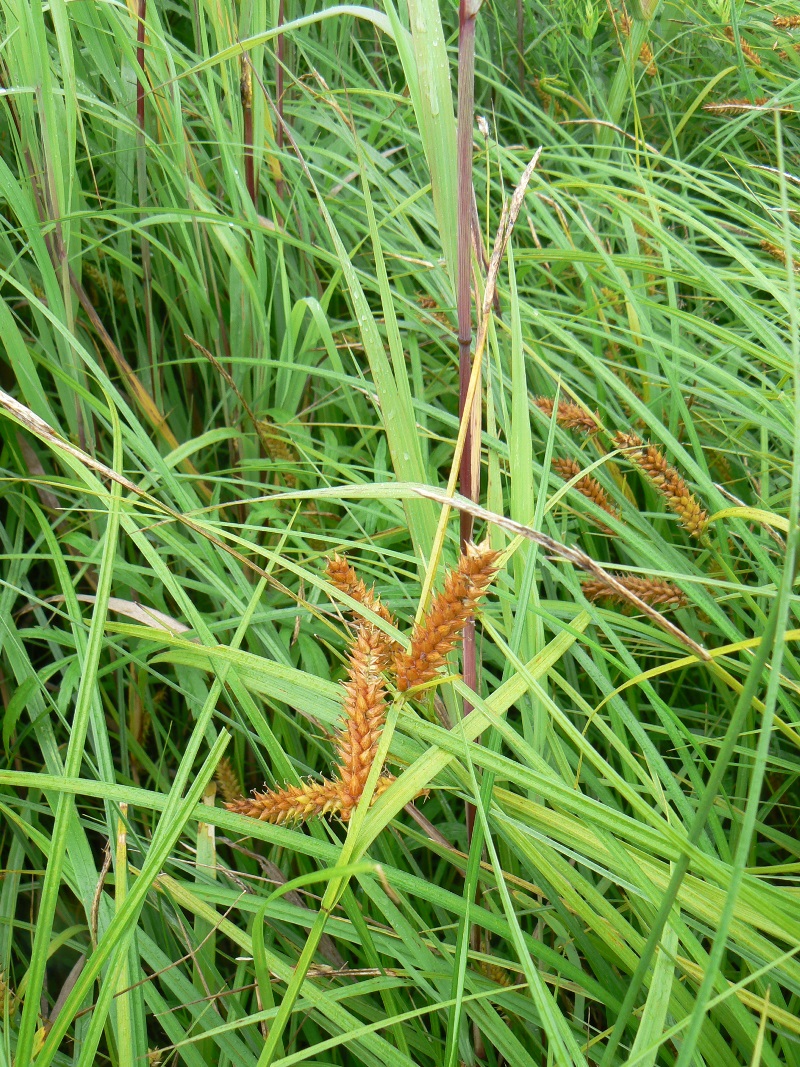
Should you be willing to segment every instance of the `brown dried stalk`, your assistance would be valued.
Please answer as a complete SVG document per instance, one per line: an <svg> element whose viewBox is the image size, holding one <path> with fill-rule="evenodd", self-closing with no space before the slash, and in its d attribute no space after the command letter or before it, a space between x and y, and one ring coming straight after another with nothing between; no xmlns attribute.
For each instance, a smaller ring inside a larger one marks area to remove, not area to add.
<svg viewBox="0 0 800 1067"><path fill-rule="evenodd" d="M590 475L585 475L575 482L574 488L608 514L618 518L620 514L611 502L605 490L597 480ZM552 469L565 481L569 481L581 475L582 468L578 462L572 459L555 459L552 464ZM603 530L609 530L604 525Z"/></svg>
<svg viewBox="0 0 800 1067"><path fill-rule="evenodd" d="M599 415L593 416L577 405L564 401L559 401L556 413L556 418L559 425L586 433L596 432L599 428ZM552 418L555 403L552 398L541 396L534 398L534 403L548 418Z"/></svg>
<svg viewBox="0 0 800 1067"><path fill-rule="evenodd" d="M757 97L753 102L746 99L733 99L717 102L712 102L704 104L702 109L708 112L729 115L737 115L745 113L754 109L763 107L768 101L768 97Z"/></svg>
<svg viewBox="0 0 800 1067"><path fill-rule="evenodd" d="M227 802L237 802L241 797L242 790L238 777L228 757L222 757L219 762L214 773L214 777L223 800Z"/></svg>
<svg viewBox="0 0 800 1067"><path fill-rule="evenodd" d="M635 434L618 432L615 436L616 448L632 450L629 457L635 465L639 467L665 499L668 505L680 518L682 524L693 537L700 537L705 529L708 517L706 512L697 501L676 469L669 465L663 453L653 445L645 442Z"/></svg>
<svg viewBox="0 0 800 1067"><path fill-rule="evenodd" d="M465 626L474 616L478 601L484 595L496 572L496 563L500 553L491 549L486 542L479 546L469 543L459 560L457 567L447 575L443 592L435 598L424 619L413 628L410 650L395 655L393 663L398 689L402 692L433 680L444 663L447 655L457 644Z"/></svg>
<svg viewBox="0 0 800 1067"><path fill-rule="evenodd" d="M753 111L758 111L766 107L769 103L769 97L758 97L752 102L746 99L733 99L703 104L703 110L707 112L724 115L738 115ZM793 113L793 105L780 105L775 108L783 114Z"/></svg>
<svg viewBox="0 0 800 1067"><path fill-rule="evenodd" d="M790 16L775 16L772 21L772 25L777 28L793 28L800 27L800 15L794 15Z"/></svg>
<svg viewBox="0 0 800 1067"><path fill-rule="evenodd" d="M671 607L685 607L689 600L681 589L667 580L645 578L632 575L616 575L617 579L625 588L647 604ZM612 589L604 582L596 580L590 580L582 583L582 591L589 601L605 600L614 603L620 603L630 606L629 602L618 592Z"/></svg>
<svg viewBox="0 0 800 1067"><path fill-rule="evenodd" d="M739 35L739 43L743 54L756 66L761 66L762 62L760 57L746 40L743 36ZM732 27L728 26L724 30L725 37L732 43L735 43L735 37Z"/></svg>
<svg viewBox="0 0 800 1067"><path fill-rule="evenodd" d="M785 265L787 261L785 249L765 239L759 242L760 247L770 255L781 262ZM800 272L800 262L794 261L793 268L795 272Z"/></svg>

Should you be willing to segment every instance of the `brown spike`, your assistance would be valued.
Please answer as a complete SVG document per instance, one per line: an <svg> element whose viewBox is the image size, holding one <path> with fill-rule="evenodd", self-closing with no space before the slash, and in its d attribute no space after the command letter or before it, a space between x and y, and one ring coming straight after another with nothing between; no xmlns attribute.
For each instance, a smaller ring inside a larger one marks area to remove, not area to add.
<svg viewBox="0 0 800 1067"><path fill-rule="evenodd" d="M619 582L634 595L648 604L669 607L683 607L688 603L688 599L681 589L672 583L662 579L653 579L630 575L616 575ZM582 590L587 599L591 601L604 600L615 603L630 604L620 593L598 580L590 580L582 583Z"/></svg>
<svg viewBox="0 0 800 1067"><path fill-rule="evenodd" d="M424 619L413 628L410 650L395 655L393 663L399 691L405 691L433 680L444 663L447 655L459 642L464 627L474 616L478 601L484 594L496 573L496 563L500 553L493 550L486 543L480 546L468 544L456 568L447 575L443 591L434 600Z"/></svg>
<svg viewBox="0 0 800 1067"><path fill-rule="evenodd" d="M336 812L342 808L342 789L341 782L324 781L318 782L308 782L298 786L288 786L283 789L269 791L262 793L254 792L252 796L225 803L227 810L279 825L290 822L305 821L312 816Z"/></svg>
<svg viewBox="0 0 800 1067"><path fill-rule="evenodd" d="M668 505L680 518L682 524L693 537L700 537L705 529L708 517L706 512L697 501L676 469L669 465L663 453L653 445L645 442L637 435L618 432L615 437L616 448L631 450L628 456L634 464L639 467L665 499Z"/></svg>
<svg viewBox="0 0 800 1067"><path fill-rule="evenodd" d="M785 249L763 238L759 243L760 247L775 259L781 261L785 266L787 258ZM796 259L793 264L794 272L800 272L800 263Z"/></svg>
<svg viewBox="0 0 800 1067"><path fill-rule="evenodd" d="M575 482L574 488L608 514L618 518L619 514L611 502L605 490L597 480L590 475L585 475ZM552 463L552 469L565 481L569 481L581 475L582 468L579 463L572 459L555 459ZM601 527L608 532L612 532L606 526Z"/></svg>
<svg viewBox="0 0 800 1067"><path fill-rule="evenodd" d="M794 15L790 16L775 16L772 21L772 25L777 28L793 28L800 27L800 15Z"/></svg>
<svg viewBox="0 0 800 1067"><path fill-rule="evenodd" d="M564 427L577 430L586 433L595 433L599 428L599 416L593 416L577 405L564 401L560 401L557 408L556 415L557 422ZM552 398L541 396L534 398L534 403L548 418L552 418L555 403Z"/></svg>
<svg viewBox="0 0 800 1067"><path fill-rule="evenodd" d="M242 791L238 778L229 759L223 756L220 760L214 773L214 777L218 786L223 800L229 802L234 802L240 799Z"/></svg>
<svg viewBox="0 0 800 1067"><path fill-rule="evenodd" d="M375 595L373 590L367 588L363 580L359 579L354 570L345 557L336 554L327 560L326 573L331 584L377 614L381 618L392 626L396 625L394 617ZM386 668L393 653L399 650L399 646L381 631L375 630L376 640L383 641L384 655L381 670Z"/></svg>
<svg viewBox="0 0 800 1067"><path fill-rule="evenodd" d="M346 695L343 707L343 722L339 729L336 740L340 775L343 787L343 804L350 803L354 806L361 795L376 754L386 714L386 693L381 672L386 663L386 647L385 636L373 627L364 624L359 630L357 640L350 653L348 677L345 687Z"/></svg>
<svg viewBox="0 0 800 1067"><path fill-rule="evenodd" d="M744 37L740 35L739 41L742 52L755 66L761 66L762 62L760 57ZM735 43L735 37L732 27L728 26L724 29L725 36L731 43Z"/></svg>

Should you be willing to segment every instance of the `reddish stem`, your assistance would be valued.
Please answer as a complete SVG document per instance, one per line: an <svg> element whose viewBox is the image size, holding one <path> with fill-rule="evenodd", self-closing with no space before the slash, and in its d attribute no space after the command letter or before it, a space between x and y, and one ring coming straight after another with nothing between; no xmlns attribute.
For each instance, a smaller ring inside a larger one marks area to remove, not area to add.
<svg viewBox="0 0 800 1067"><path fill-rule="evenodd" d="M276 70L276 106L278 118L276 136L276 141L279 157L282 152L284 143L284 116L283 107L284 85L284 67L285 43L284 34L280 32L277 39ZM278 15L278 28L283 27L285 18L284 0L279 0ZM282 200L284 193L284 183L281 177L276 183L276 193ZM277 164L282 168L280 157Z"/></svg>
<svg viewBox="0 0 800 1067"><path fill-rule="evenodd" d="M471 236L473 198L472 163L472 134L474 103L474 73L475 15L468 12L468 0L460 0L460 13L457 142L458 174L457 238L458 242L457 275L457 303L459 358L459 414L464 419L467 394L472 367L471 345L472 337L472 241ZM477 500L478 490L474 476L474 446L471 416L460 466L459 481L461 493L472 500ZM461 512L461 535L462 545L472 537L472 516Z"/></svg>
<svg viewBox="0 0 800 1067"><path fill-rule="evenodd" d="M137 83L137 121L140 131L144 132L145 116L145 97L144 86L145 64L145 25L147 0L139 0L138 7L137 42L137 51L136 56L141 75Z"/></svg>
<svg viewBox="0 0 800 1067"><path fill-rule="evenodd" d="M145 31L147 0L138 0L137 43L136 59L139 70L136 92L136 107L138 134L137 146L138 190L140 209L143 209L147 199L147 186L145 140ZM153 339L153 319L150 246L143 226L141 240L141 258L142 262L146 341L150 369L151 383L154 399L159 405L161 396L161 382L160 369L157 364Z"/></svg>
<svg viewBox="0 0 800 1067"><path fill-rule="evenodd" d="M457 237L458 243L457 272L457 303L459 358L459 418L469 418L459 474L460 492L467 498L477 501L479 488L475 478L473 418L465 409L472 366L471 342L472 338L472 220L473 198L472 163L472 134L474 103L474 77L475 15L468 12L468 0L460 0L460 12L457 145L458 173ZM463 646L463 675L466 684L474 689L477 683L477 671L474 626L470 625L465 631ZM461 549L472 538L473 517L462 511L460 518ZM465 703L464 714L471 712L471 706Z"/></svg>
<svg viewBox="0 0 800 1067"><path fill-rule="evenodd" d="M257 202L254 163L253 136L253 103L252 72L249 56L245 55L243 59L241 82L241 98L243 114L244 161L246 186L251 201L255 209Z"/></svg>
<svg viewBox="0 0 800 1067"><path fill-rule="evenodd" d="M457 145L458 191L457 210L457 303L459 362L459 419L467 419L467 428L459 472L459 485L462 495L476 502L479 496L478 471L475 450L480 447L480 437L473 433L476 425L472 410L466 411L466 401L472 369L472 284L473 167L474 73L476 16L480 4L474 0L459 0L459 31ZM474 623L470 621L463 631L463 681L472 690L477 690L477 655ZM461 551L472 537L473 517L462 510L460 517ZM473 1028L474 1051L478 1059L484 1059L486 1054L482 1036L476 1024ZM468 803L465 812L468 842L472 841L475 819L475 807ZM480 948L480 928L472 924L470 931L470 946L474 952ZM462 714L469 715L473 706L465 699ZM473 398L473 408L481 402L476 394Z"/></svg>
<svg viewBox="0 0 800 1067"><path fill-rule="evenodd" d="M518 75L519 83L518 88L524 95L525 81L525 61L524 56L525 46L524 15L523 0L517 0L517 40L518 62Z"/></svg>

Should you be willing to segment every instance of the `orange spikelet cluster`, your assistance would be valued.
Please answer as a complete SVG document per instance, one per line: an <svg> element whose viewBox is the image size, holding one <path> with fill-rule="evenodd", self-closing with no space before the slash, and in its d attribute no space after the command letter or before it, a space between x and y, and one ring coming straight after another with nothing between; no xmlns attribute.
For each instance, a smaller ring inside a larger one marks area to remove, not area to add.
<svg viewBox="0 0 800 1067"><path fill-rule="evenodd" d="M605 490L597 480L589 474L578 479L574 486L583 496L592 501L600 508L608 514L618 518L618 512L611 502ZM579 463L572 459L555 459L552 464L553 471L565 481L570 481L581 474L582 469ZM604 530L609 529L604 526Z"/></svg>
<svg viewBox="0 0 800 1067"><path fill-rule="evenodd" d="M700 537L704 530L707 522L707 514L697 501L676 469L669 465L663 453L653 445L646 443L635 434L618 432L615 437L616 448L632 450L629 457L632 461L647 477L665 499L668 505L680 518L682 524L693 537Z"/></svg>
<svg viewBox="0 0 800 1067"><path fill-rule="evenodd" d="M334 779L298 784L245 797L230 797L223 782L236 777L224 758L216 771L227 810L276 824L302 822L313 816L335 814L347 822L361 799L376 756L388 706L384 671L396 672L400 691L432 679L475 611L476 605L494 576L498 554L486 546L468 545L455 571L447 575L444 592L437 598L423 622L413 631L411 651L405 653L380 630L361 620L349 656L342 721L335 738L337 761ZM393 624L393 617L357 576L345 559L335 555L326 566L331 583ZM378 777L372 800L381 795L395 779L385 771Z"/></svg>
<svg viewBox="0 0 800 1067"><path fill-rule="evenodd" d="M401 692L424 684L434 679L449 653L457 644L467 623L473 618L479 599L484 595L496 572L496 564L499 554L486 544L479 546L469 544L460 558L457 568L447 575L443 591L436 597L424 619L413 629L410 650L395 655L393 662L398 688Z"/></svg>
<svg viewBox="0 0 800 1067"><path fill-rule="evenodd" d="M761 67L762 63L761 58L743 36L739 35L739 42L742 52L750 61L753 65ZM725 36L731 43L735 43L735 37L732 27L728 26L724 31Z"/></svg>
<svg viewBox="0 0 800 1067"><path fill-rule="evenodd" d="M560 401L556 410L556 419L559 424L567 428L578 430L585 433L592 433L598 430L599 416L594 417L579 406L565 401ZM555 406L554 400L548 397L541 396L534 398L534 405L549 418L552 417Z"/></svg>
<svg viewBox="0 0 800 1067"><path fill-rule="evenodd" d="M366 625L360 628L357 639L350 655L348 677L345 687L346 696L343 708L343 723L337 736L336 744L344 799L357 803L362 793L375 757L386 714L386 692L381 671L386 665L386 645L384 635L373 627Z"/></svg>
<svg viewBox="0 0 800 1067"><path fill-rule="evenodd" d="M342 803L341 790L341 782L324 781L318 782L309 782L296 786L287 786L282 789L262 793L254 792L252 796L224 803L228 810L278 825L305 820L314 815L320 815L339 811Z"/></svg>
<svg viewBox="0 0 800 1067"><path fill-rule="evenodd" d="M787 261L785 249L765 239L759 242L760 248L785 265ZM793 266L794 272L800 272L800 262L795 261Z"/></svg>
<svg viewBox="0 0 800 1067"><path fill-rule="evenodd" d="M326 573L330 582L343 592L372 610L391 625L395 624L393 616L375 595L373 590L368 590L363 580L359 579L355 571L346 558L336 554L327 561Z"/></svg>
<svg viewBox="0 0 800 1067"><path fill-rule="evenodd" d="M374 612L390 625L395 626L395 620L391 613L357 575L353 568L344 557L335 554L327 562L326 573L331 584ZM388 636L375 629L375 640L383 645L381 670L388 666L391 655L398 647Z"/></svg>
<svg viewBox="0 0 800 1067"><path fill-rule="evenodd" d="M618 575L617 579L627 590L649 605L671 607L684 607L689 600L680 588L667 580L646 578L630 575ZM582 591L589 601L604 600L615 603L630 604L621 594L600 580L590 580L582 583Z"/></svg>
<svg viewBox="0 0 800 1067"><path fill-rule="evenodd" d="M775 16L772 21L772 25L777 28L793 28L800 27L800 15L794 15L790 16Z"/></svg>

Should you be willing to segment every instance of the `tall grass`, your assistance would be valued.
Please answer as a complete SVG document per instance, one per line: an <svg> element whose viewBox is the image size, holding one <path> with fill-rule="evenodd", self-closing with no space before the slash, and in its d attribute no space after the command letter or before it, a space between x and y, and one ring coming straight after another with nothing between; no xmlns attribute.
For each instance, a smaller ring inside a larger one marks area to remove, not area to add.
<svg viewBox="0 0 800 1067"><path fill-rule="evenodd" d="M541 146L500 271L482 358L479 505L451 493L460 441L457 316L457 5L425 0L379 6L31 3L3 0L0 117L1 500L0 1065L341 1064L684 1067L800 1064L798 595L800 397L796 262L799 56L790 6L644 4L610 10L595 1L485 5L475 21L474 193L487 256L521 175ZM279 827L226 810L216 792L281 787L329 775L345 689L348 610L380 618L325 578L327 558L343 551L406 633L460 555L457 513L468 514L504 562L478 618L476 684L464 684L457 656L430 687L391 702L376 756L398 780L350 818ZM476 307L487 283L482 255L470 262Z"/></svg>

